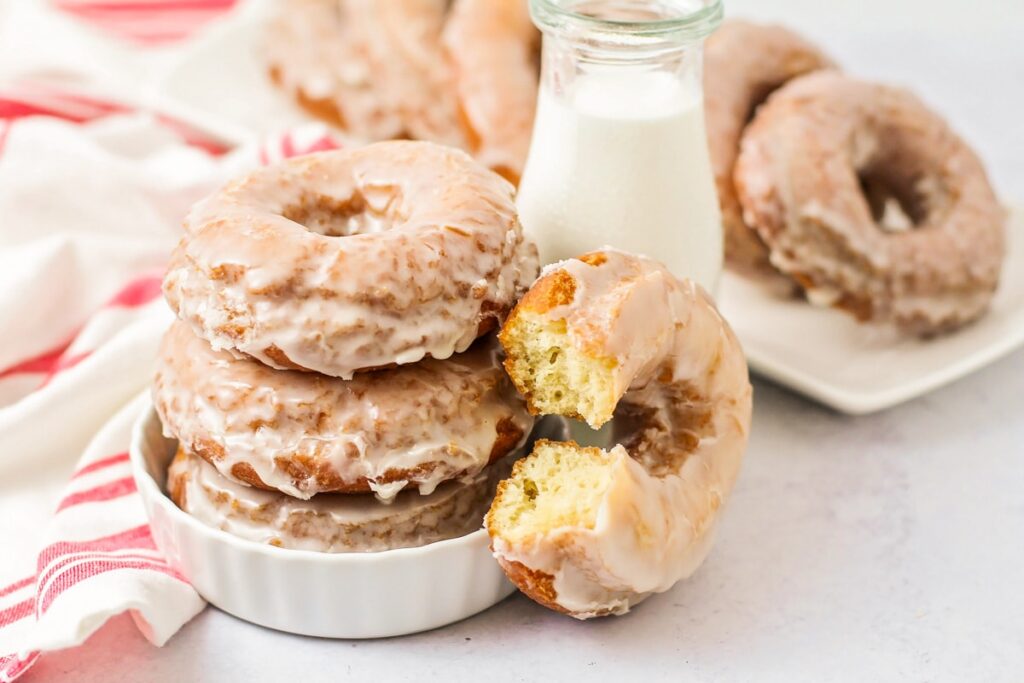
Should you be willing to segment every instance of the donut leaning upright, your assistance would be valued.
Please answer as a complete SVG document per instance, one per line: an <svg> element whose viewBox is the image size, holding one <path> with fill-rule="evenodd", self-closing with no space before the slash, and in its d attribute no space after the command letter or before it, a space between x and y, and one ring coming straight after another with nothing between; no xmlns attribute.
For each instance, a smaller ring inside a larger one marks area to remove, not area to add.
<svg viewBox="0 0 1024 683"><path fill-rule="evenodd" d="M494 553L511 580L525 593L545 606L581 618L623 613L651 594L664 591L696 570L711 548L715 525L739 471L750 428L752 394L746 362L738 341L705 292L692 281L680 281L654 260L608 249L551 265L517 305L499 336L507 354L506 367L533 412L583 418L595 429L614 417L613 436L618 445L608 451L540 440L529 457L516 463L511 478L501 483L486 520Z"/></svg>

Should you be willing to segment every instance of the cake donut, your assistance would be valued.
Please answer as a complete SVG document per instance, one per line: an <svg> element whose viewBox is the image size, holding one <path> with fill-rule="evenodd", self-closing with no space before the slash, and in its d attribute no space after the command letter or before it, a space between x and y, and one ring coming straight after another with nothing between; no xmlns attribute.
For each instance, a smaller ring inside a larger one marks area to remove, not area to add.
<svg viewBox="0 0 1024 683"><path fill-rule="evenodd" d="M480 161L516 184L521 174L531 137L539 74L540 34L530 20L527 0L297 0L285 6L269 24L265 46L271 80L310 114L367 141L409 138L430 141L470 150Z"/></svg>
<svg viewBox="0 0 1024 683"><path fill-rule="evenodd" d="M444 358L466 349L478 336L497 326L537 273L537 248L524 237L515 213L513 186L460 151L424 142L397 141L298 157L257 170L230 183L194 207L185 222L185 236L173 253L164 282L164 294L174 312L214 347L251 356L274 368L309 370L349 379L356 371L416 362L425 357Z"/></svg>
<svg viewBox="0 0 1024 683"><path fill-rule="evenodd" d="M455 0L444 33L444 42L455 70L455 81L461 119L469 134L470 149L476 158L514 183L518 183L528 153L536 104L539 74L540 33L531 21L526 0Z"/></svg>
<svg viewBox="0 0 1024 683"><path fill-rule="evenodd" d="M180 448L169 468L167 488L173 501L183 510L203 523L247 540L284 548L328 552L369 552L419 546L468 534L480 528L498 479L508 474L514 455L463 479L443 483L432 493L424 496L414 491L400 492L390 504L383 505L370 495L322 494L308 500L296 499L281 493L262 490L240 484L221 476L216 469L202 458Z"/></svg>
<svg viewBox="0 0 1024 683"><path fill-rule="evenodd" d="M891 321L906 332L925 336L954 329L980 316L986 309L998 284L1005 248L1004 215L977 155L940 118L909 92L829 72L820 72L797 79L772 95L745 132L734 176L747 223L753 226L769 249L773 266L797 280L813 303L841 307L863 321ZM903 211L890 211L895 203Z"/></svg>
<svg viewBox="0 0 1024 683"><path fill-rule="evenodd" d="M408 485L427 495L442 481L471 475L522 445L534 423L501 367L496 343L489 339L446 361L428 359L413 365L361 374L348 381L305 372L275 370L257 362L214 350L179 321L167 331L160 348L152 395L166 435L212 464L223 476L244 484L307 499L320 492L371 492L386 500Z"/></svg>
<svg viewBox="0 0 1024 683"><path fill-rule="evenodd" d="M397 97L385 95L387 86L378 80L371 65L370 47L367 43L365 28L357 24L346 3L339 0L289 0L270 22L263 46L269 66L271 80L294 98L297 103L310 114L348 132L358 138L371 141L404 137L406 125L396 103Z"/></svg>
<svg viewBox="0 0 1024 683"><path fill-rule="evenodd" d="M733 170L739 150L741 134L757 108L771 93L795 77L817 70L834 67L833 61L815 46L786 28L730 19L708 38L705 45L704 76L705 112L709 148L723 220L726 258L730 266L743 272L762 275L771 272L767 250L755 233L745 224L733 184Z"/></svg>
<svg viewBox="0 0 1024 683"><path fill-rule="evenodd" d="M507 353L506 368L533 412L582 418L595 429L613 417L613 449L583 448L575 444L540 440L530 456L516 464L511 478L501 483L486 520L494 554L512 581L531 598L548 607L581 618L622 613L652 593L664 591L696 570L710 549L715 524L738 473L749 431L752 393L744 355L732 331L705 292L693 282L676 280L663 266L647 258L607 249L549 266L510 315L499 337Z"/></svg>
<svg viewBox="0 0 1024 683"><path fill-rule="evenodd" d="M366 46L371 72L375 81L380 84L380 97L397 111L403 123L403 130L397 137L405 137L465 148L467 141L458 116L454 93L454 75L441 44L441 33L445 22L448 0L343 0L342 5L362 32L360 38Z"/></svg>

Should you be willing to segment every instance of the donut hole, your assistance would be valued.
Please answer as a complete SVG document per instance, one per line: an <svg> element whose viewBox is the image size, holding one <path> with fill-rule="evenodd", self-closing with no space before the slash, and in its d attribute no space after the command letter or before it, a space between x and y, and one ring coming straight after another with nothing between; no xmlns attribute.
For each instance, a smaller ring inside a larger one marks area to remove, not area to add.
<svg viewBox="0 0 1024 683"><path fill-rule="evenodd" d="M311 231L329 237L344 237L361 234L379 233L388 230L391 226L391 221L383 214L372 209L362 194L354 193L351 197L340 199L323 195L313 195L303 196L298 202L288 205L281 211L281 215L287 219L299 224Z"/></svg>
<svg viewBox="0 0 1024 683"><path fill-rule="evenodd" d="M916 188L916 183L908 179L897 177L892 172L885 169L868 168L857 174L864 200L877 227L885 233L900 233L909 231L921 226L926 222L929 211L926 202Z"/></svg>
<svg viewBox="0 0 1024 683"><path fill-rule="evenodd" d="M615 409L612 440L622 444L633 458L640 462L652 476L661 477L680 471L686 460L703 444L715 438L714 408L696 388L688 384L662 384L628 392Z"/></svg>

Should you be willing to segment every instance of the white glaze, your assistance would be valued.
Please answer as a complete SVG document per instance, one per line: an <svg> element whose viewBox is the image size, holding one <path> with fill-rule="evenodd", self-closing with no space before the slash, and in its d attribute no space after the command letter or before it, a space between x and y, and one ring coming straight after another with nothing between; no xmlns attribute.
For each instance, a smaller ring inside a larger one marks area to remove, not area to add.
<svg viewBox="0 0 1024 683"><path fill-rule="evenodd" d="M168 434L213 462L221 474L232 478L235 465L248 464L265 485L298 498L362 482L383 499L392 497L409 482L429 494L440 482L480 471L491 458L500 425L522 435L517 442L505 445L506 452L524 442L533 422L500 365L495 343L487 339L467 352L445 361L427 360L411 366L360 374L348 381L297 371L277 371L258 363L213 350L182 323L174 323L163 340L153 390L154 401ZM283 469L307 461L299 473Z"/></svg>
<svg viewBox="0 0 1024 683"><path fill-rule="evenodd" d="M448 4L448 0L404 0L400 2L373 0L333 0L340 3L347 20L358 27L358 40L365 46L377 94L400 117L404 129L401 136L464 148L468 144L456 108L454 73L444 54L440 39Z"/></svg>
<svg viewBox="0 0 1024 683"><path fill-rule="evenodd" d="M443 34L444 44L455 69L459 104L472 135L474 156L487 166L514 180L520 176L528 153L537 100L538 78L537 58L540 34L531 21L526 0L455 0Z"/></svg>
<svg viewBox="0 0 1024 683"><path fill-rule="evenodd" d="M462 536L479 528L498 480L507 475L515 455L459 480L445 482L428 496L409 491L398 494L388 505L367 494L322 494L308 500L296 499L281 493L261 490L236 483L222 476L213 466L194 454L180 453L169 468L168 488L185 511L206 524L245 539L286 548L327 552L368 552L425 545L437 541Z"/></svg>
<svg viewBox="0 0 1024 683"><path fill-rule="evenodd" d="M269 25L263 45L266 58L282 88L307 102L325 103L336 111L341 120L336 122L357 137L369 140L388 139L400 136L405 125L394 98L382 97L379 91L383 85L374 75L364 33L353 20L346 4L338 0L290 0Z"/></svg>
<svg viewBox="0 0 1024 683"><path fill-rule="evenodd" d="M725 21L706 41L704 53L704 93L708 143L723 220L726 258L732 268L772 281L784 294L790 292L794 285L770 267L767 250L754 231L744 223L733 180L733 172L740 145L741 136L753 112L768 94L792 79L810 71L833 66L831 60L815 46L797 34L782 26L754 23L733 18Z"/></svg>
<svg viewBox="0 0 1024 683"><path fill-rule="evenodd" d="M349 379L356 370L420 361L423 357L446 358L469 347L489 318L501 320L537 272L536 248L523 238L513 203L514 187L463 153L428 143L387 141L356 150L308 155L254 172L231 183L195 206L186 221L187 236L175 251L163 288L172 309L215 348L248 354L273 367L300 367ZM282 214L290 215L328 234L316 232ZM347 234L353 226L371 232Z"/></svg>
<svg viewBox="0 0 1024 683"><path fill-rule="evenodd" d="M821 71L796 79L772 95L745 131L734 176L746 223L755 227L768 247L773 266L798 278L812 304L840 304L864 319L890 321L909 333L928 336L953 329L983 315L998 285L1006 248L1005 217L978 157L941 119L908 91L858 80L832 71ZM891 230L879 224L862 184L862 178L903 198L917 220L913 230Z"/></svg>
<svg viewBox="0 0 1024 683"><path fill-rule="evenodd" d="M709 551L718 514L735 481L747 441L751 412L751 391L745 359L737 340L704 291L691 281L679 281L655 261L605 248L606 261L597 267L573 259L545 269L546 274L559 270L571 275L576 285L573 301L544 313L549 320L565 320L569 340L575 348L590 355L617 359L616 388L622 403L654 409L643 434L617 433L616 438L638 445L632 456L621 444L612 449L611 484L604 493L594 528L562 527L515 546L499 536L491 538L495 556L552 576L558 603L580 619L604 612L622 613L652 593L664 591L693 572ZM708 412L707 424L686 420L690 405ZM685 392L688 403L682 405L676 392Z"/></svg>

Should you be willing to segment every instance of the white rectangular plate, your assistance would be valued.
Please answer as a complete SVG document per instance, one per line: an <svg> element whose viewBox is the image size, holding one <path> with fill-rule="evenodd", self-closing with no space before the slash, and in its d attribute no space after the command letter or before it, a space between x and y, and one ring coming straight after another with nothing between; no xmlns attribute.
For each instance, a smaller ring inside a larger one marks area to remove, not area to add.
<svg viewBox="0 0 1024 683"><path fill-rule="evenodd" d="M1024 344L1024 208L1011 209L1008 225L1008 248L1000 287L986 316L953 334L927 340L901 336L889 327L861 324L842 311L815 307L802 300L781 298L757 282L727 272L723 274L718 297L720 309L740 338L753 371L845 413L862 414L878 411L914 398L964 376L992 362Z"/></svg>

